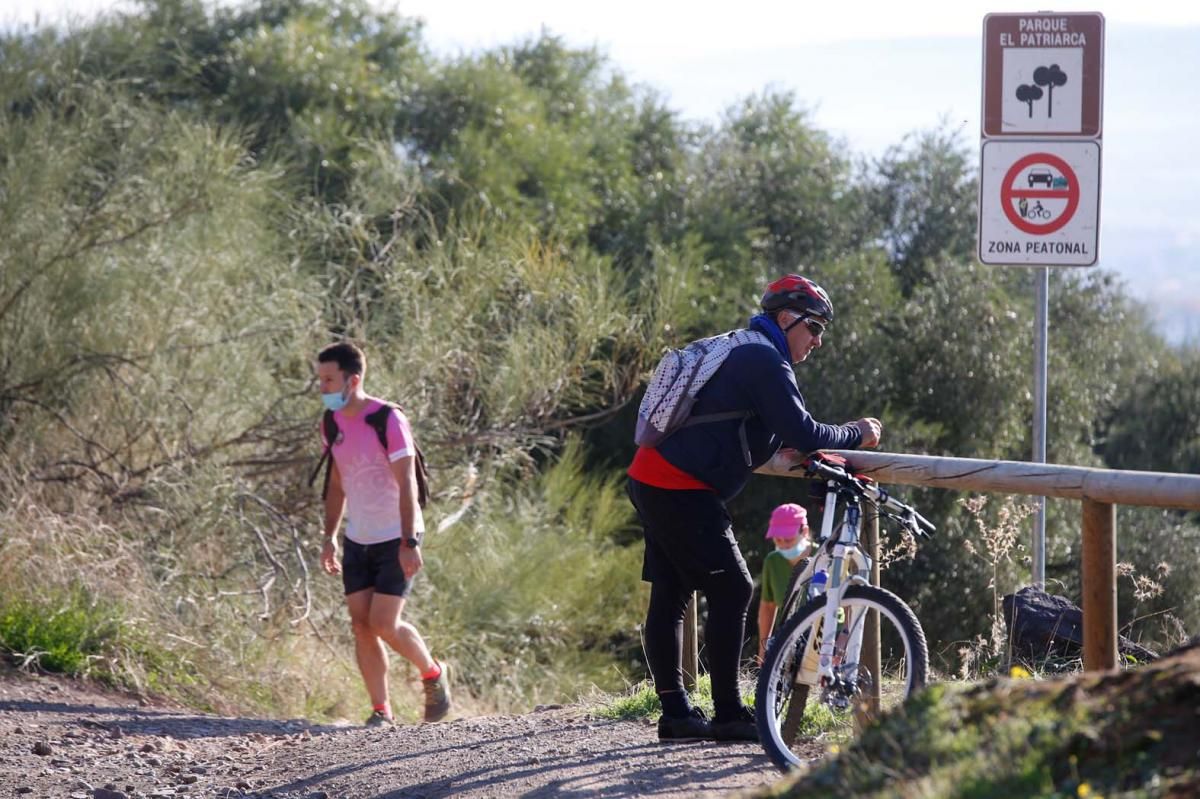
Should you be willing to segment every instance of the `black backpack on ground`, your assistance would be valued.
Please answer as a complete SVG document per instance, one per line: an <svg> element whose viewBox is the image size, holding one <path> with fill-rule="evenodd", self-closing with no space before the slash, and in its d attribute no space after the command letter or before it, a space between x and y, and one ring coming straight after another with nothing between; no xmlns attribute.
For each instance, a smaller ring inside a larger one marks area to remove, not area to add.
<svg viewBox="0 0 1200 799"><path fill-rule="evenodd" d="M310 476L309 484L311 488L322 466L326 467L321 497L324 501L327 495L331 469L333 465L332 448L339 434L339 429L332 411L325 410L322 420L322 427L327 444L324 452L316 467ZM379 441L386 455L388 451L387 436L387 427L388 419L392 411L401 411L400 406L385 402L380 408L365 416L364 421L375 430ZM429 498L428 475L424 456L414 437L413 444L415 452L415 469L418 493L418 502L421 509L427 506Z"/></svg>

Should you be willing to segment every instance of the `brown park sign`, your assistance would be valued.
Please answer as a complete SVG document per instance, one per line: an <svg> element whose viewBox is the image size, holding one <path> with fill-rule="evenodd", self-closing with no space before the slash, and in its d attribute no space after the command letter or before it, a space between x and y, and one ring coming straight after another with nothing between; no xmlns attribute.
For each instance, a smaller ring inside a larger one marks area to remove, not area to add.
<svg viewBox="0 0 1200 799"><path fill-rule="evenodd" d="M1104 16L1098 12L1076 13L989 13L984 20L982 133L984 137L1054 137L1099 139L1101 135L1104 47Z"/></svg>

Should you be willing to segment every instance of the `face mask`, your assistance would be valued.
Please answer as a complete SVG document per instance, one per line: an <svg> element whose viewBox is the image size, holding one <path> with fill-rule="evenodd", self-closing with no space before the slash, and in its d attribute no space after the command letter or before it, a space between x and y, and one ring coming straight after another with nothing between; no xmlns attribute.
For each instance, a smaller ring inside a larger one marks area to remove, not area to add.
<svg viewBox="0 0 1200 799"><path fill-rule="evenodd" d="M786 549L778 549L776 550L787 559L792 560L801 556L807 549L806 543L802 541L792 548Z"/></svg>
<svg viewBox="0 0 1200 799"><path fill-rule="evenodd" d="M338 411L344 408L348 404L349 392L349 384L341 391L321 394L323 403L328 410L333 411Z"/></svg>

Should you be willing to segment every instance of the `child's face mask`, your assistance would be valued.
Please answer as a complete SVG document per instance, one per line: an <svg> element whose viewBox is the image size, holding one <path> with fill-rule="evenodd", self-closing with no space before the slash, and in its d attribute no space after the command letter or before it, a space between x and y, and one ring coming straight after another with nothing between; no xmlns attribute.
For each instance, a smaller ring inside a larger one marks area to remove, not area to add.
<svg viewBox="0 0 1200 799"><path fill-rule="evenodd" d="M789 560L793 560L801 556L807 549L807 542L801 539L792 548L779 548L776 550Z"/></svg>

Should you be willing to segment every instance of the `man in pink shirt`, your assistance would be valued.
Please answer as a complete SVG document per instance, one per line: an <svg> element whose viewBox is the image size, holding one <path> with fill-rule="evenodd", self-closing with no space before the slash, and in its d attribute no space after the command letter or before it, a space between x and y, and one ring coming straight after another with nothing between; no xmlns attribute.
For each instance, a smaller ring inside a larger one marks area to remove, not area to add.
<svg viewBox="0 0 1200 799"><path fill-rule="evenodd" d="M447 715L451 706L447 668L433 658L417 628L400 618L413 580L423 564L421 545L425 525L418 499L415 446L407 418L394 405L387 414L385 442L366 418L386 407L388 403L364 393L365 357L360 348L345 342L327 346L317 356L317 375L323 402L336 425L337 435L333 443L326 440L326 425L322 424L322 440L332 459L325 498L324 541L321 557L322 568L329 574L341 573L354 636L357 662L373 706L367 725L393 723L388 691L386 645L419 669L425 690L425 722L439 721ZM337 532L348 509L344 556L339 563Z"/></svg>

